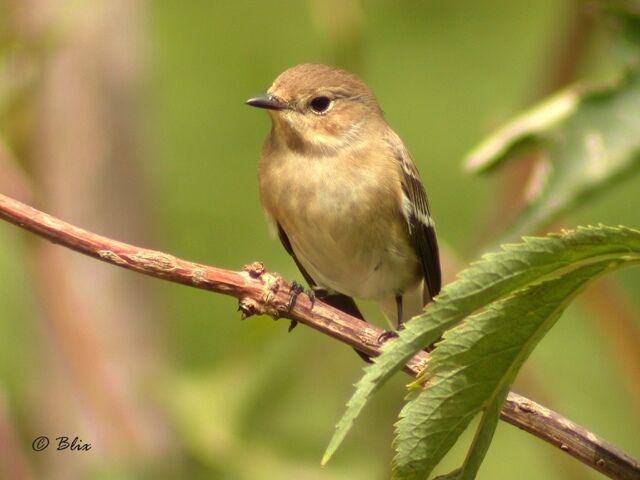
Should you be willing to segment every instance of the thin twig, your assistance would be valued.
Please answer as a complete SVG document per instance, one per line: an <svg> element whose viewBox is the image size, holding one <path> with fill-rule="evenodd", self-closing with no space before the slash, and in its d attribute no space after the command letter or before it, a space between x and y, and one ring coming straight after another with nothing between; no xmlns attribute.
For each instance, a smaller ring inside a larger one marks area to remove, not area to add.
<svg viewBox="0 0 640 480"><path fill-rule="evenodd" d="M166 253L129 245L81 229L0 194L0 218L53 242L100 260L151 276L238 298L243 317L263 313L274 318L286 318L304 324L353 347L369 356L378 356L379 338L383 330L350 316L319 301L312 303L306 295L300 295L292 309L288 308L290 286L276 274L267 272L259 262L246 266L240 273L187 261ZM585 464L616 480L630 480L640 478L640 463L592 433L533 401L511 392L502 410L501 418L570 454ZM407 363L405 370L414 376L428 363L429 355L421 351Z"/></svg>

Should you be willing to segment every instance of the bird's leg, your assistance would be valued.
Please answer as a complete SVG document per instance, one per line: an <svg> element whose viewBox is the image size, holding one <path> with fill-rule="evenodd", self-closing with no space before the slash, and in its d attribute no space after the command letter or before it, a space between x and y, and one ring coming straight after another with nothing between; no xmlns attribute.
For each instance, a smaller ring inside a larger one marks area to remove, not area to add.
<svg viewBox="0 0 640 480"><path fill-rule="evenodd" d="M404 328L403 317L403 296L401 295L396 295L395 298L397 310L397 329L398 331L403 329Z"/></svg>
<svg viewBox="0 0 640 480"><path fill-rule="evenodd" d="M297 282L293 280L290 287L288 300L287 305L287 310L290 312L294 307L296 303L299 294L304 292L304 288Z"/></svg>
<svg viewBox="0 0 640 480"><path fill-rule="evenodd" d="M290 312L295 306L298 296L302 293L306 293L310 299L311 305L311 309L313 309L316 299L322 299L327 297L329 292L325 289L314 287L306 291L304 287L294 280L290 287L287 309ZM292 319L288 329L289 333L296 327L298 322Z"/></svg>
<svg viewBox="0 0 640 480"><path fill-rule="evenodd" d="M311 289L307 291L307 295L309 296L311 303L311 310L314 307L316 299L322 300L324 299L329 295L327 290L323 288L317 287L312 287Z"/></svg>
<svg viewBox="0 0 640 480"><path fill-rule="evenodd" d="M404 322L402 321L403 315L403 299L402 295L396 295L395 297L397 312L397 327L396 331L388 330L382 333L378 338L378 343L382 344L383 343L390 339L398 336L398 332L404 328Z"/></svg>
<svg viewBox="0 0 640 480"><path fill-rule="evenodd" d="M293 280L290 287L288 300L287 305L287 310L290 312L293 308L297 300L298 295L304 291L304 288L300 284ZM290 332L297 326L298 322L295 320L291 320L290 324L288 328L288 332Z"/></svg>
<svg viewBox="0 0 640 480"><path fill-rule="evenodd" d="M385 330L384 332L380 334L377 340L380 345L384 343L392 338L396 338L398 335L396 331L392 330Z"/></svg>

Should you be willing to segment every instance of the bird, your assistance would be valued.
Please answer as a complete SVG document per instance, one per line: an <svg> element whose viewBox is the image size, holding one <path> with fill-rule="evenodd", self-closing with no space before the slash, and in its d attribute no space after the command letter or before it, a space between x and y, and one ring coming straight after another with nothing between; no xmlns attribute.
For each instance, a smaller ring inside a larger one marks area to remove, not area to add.
<svg viewBox="0 0 640 480"><path fill-rule="evenodd" d="M402 140L387 123L374 93L366 83L354 74L329 65L306 63L289 68L279 75L265 94L246 100L247 105L267 110L271 118L271 129L262 147L258 168L258 180L260 200L268 221L314 293L327 303L353 316L364 319L354 299L373 301L379 305L391 328L390 333L403 328L405 322L421 311L441 290L441 270L435 226L425 191L416 166Z"/></svg>

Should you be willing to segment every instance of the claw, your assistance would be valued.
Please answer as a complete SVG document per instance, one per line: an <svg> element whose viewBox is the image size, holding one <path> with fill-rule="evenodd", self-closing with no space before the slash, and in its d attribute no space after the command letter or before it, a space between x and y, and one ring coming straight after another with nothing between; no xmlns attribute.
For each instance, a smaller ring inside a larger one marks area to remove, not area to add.
<svg viewBox="0 0 640 480"><path fill-rule="evenodd" d="M294 320L291 320L287 331L288 331L289 334L298 324L298 321Z"/></svg>
<svg viewBox="0 0 640 480"><path fill-rule="evenodd" d="M314 307L316 299L322 300L326 298L328 295L328 291L325 289L316 287L312 287L311 289L306 292L310 299L311 303L311 310Z"/></svg>
<svg viewBox="0 0 640 480"><path fill-rule="evenodd" d="M378 342L380 345L384 343L393 338L395 338L399 335L396 331L390 330L385 330L378 338Z"/></svg>
<svg viewBox="0 0 640 480"><path fill-rule="evenodd" d="M316 298L316 292L313 290L309 290L307 293L308 296L310 300L311 305L310 308L312 310L315 304Z"/></svg>
<svg viewBox="0 0 640 480"><path fill-rule="evenodd" d="M388 330L383 332L378 338L378 344L382 344L389 340L398 336L398 332L404 329L405 327L404 322L400 321L399 320L397 330Z"/></svg>
<svg viewBox="0 0 640 480"><path fill-rule="evenodd" d="M294 307L298 297L300 293L304 293L304 288L298 283L294 281L291 284L287 306L287 310L290 312Z"/></svg>

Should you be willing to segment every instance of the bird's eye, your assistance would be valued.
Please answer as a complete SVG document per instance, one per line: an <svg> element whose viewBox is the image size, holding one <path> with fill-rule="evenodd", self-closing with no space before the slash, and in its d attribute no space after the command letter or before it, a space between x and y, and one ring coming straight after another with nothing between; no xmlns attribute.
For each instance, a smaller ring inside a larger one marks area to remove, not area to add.
<svg viewBox="0 0 640 480"><path fill-rule="evenodd" d="M319 96L312 99L309 104L312 111L317 114L321 114L326 112L331 107L332 103L331 98L324 96Z"/></svg>

